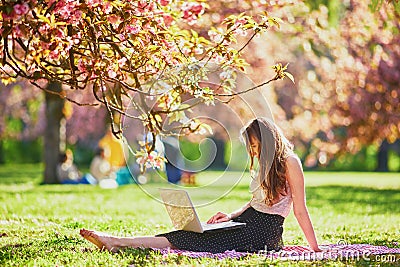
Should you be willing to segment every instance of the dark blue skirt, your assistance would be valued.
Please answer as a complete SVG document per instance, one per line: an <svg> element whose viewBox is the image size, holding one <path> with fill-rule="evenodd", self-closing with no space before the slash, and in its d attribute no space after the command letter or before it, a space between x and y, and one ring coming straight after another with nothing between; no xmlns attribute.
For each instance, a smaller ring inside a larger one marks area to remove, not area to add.
<svg viewBox="0 0 400 267"><path fill-rule="evenodd" d="M179 249L193 251L220 253L224 252L228 250L233 250L243 252L250 252L269 251L273 250L277 251L281 249L283 245L282 238L284 218L279 215L260 212L250 207L239 216L232 220L238 222L245 222L247 226L236 229L210 231L202 233L198 233L180 230L158 235L156 235L166 237L173 246Z"/></svg>

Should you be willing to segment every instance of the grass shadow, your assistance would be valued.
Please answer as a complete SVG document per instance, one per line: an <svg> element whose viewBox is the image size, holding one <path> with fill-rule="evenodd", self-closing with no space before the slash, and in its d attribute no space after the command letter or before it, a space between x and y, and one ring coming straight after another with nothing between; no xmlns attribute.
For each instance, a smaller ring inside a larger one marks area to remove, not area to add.
<svg viewBox="0 0 400 267"><path fill-rule="evenodd" d="M311 187L306 188L307 200L310 206L319 208L330 209L338 213L346 213L357 214L372 215L392 213L396 214L400 213L400 193L398 189L379 189L367 187L353 186L323 185L325 186Z"/></svg>
<svg viewBox="0 0 400 267"><path fill-rule="evenodd" d="M321 186L314 186L306 188L307 205L311 207L322 208L325 210L331 210L337 213L346 213L371 215L392 213L395 214L400 214L400 191L396 189L380 189L368 187L358 186L323 185ZM248 190L248 186L237 186L236 188L240 190ZM227 197L230 198L238 198L233 193ZM249 198L243 195L244 196L238 196L244 200Z"/></svg>

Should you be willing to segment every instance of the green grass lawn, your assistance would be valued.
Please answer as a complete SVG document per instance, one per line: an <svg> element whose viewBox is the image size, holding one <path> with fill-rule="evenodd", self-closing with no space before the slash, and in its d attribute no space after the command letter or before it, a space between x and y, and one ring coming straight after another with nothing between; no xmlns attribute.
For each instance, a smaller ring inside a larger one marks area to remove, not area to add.
<svg viewBox="0 0 400 267"><path fill-rule="evenodd" d="M180 256L165 257L154 251L129 249L117 254L99 251L90 243L79 236L79 229L83 227L123 236L151 235L173 230L164 206L157 199L157 188L167 186L162 180L150 183L142 187L135 185L123 186L117 189L107 190L94 186L78 185L39 185L42 172L41 165L0 166L0 266L149 266L170 265L233 266L241 265L292 266L351 266L355 265L370 266L382 266L386 264L366 260L357 261L291 262L267 259L259 255L250 256L239 260L196 259ZM348 243L364 243L394 247L400 247L400 178L398 173L358 173L310 172L306 174L307 203L318 239L321 244L338 243L341 239ZM240 173L203 172L197 176L201 191L190 191L195 203L201 205L197 209L201 220L206 220L217 211L231 211L238 208L249 200L248 185L249 177ZM292 213L284 223L284 244L307 244ZM238 181L233 190L231 181Z"/></svg>

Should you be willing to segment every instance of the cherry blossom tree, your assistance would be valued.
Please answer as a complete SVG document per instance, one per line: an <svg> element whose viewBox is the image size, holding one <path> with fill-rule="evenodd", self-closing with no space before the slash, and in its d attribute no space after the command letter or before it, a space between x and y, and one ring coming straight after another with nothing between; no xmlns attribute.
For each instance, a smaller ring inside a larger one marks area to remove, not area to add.
<svg viewBox="0 0 400 267"><path fill-rule="evenodd" d="M234 92L234 84L232 80L236 72L245 70L246 63L241 56L241 52L255 36L279 24L277 19L269 16L265 13L248 15L244 14L233 15L223 14L222 27L215 28L211 27L205 32L196 31L195 25L200 21L207 10L208 4L204 2L159 0L117 1L104 1L96 0L84 1L64 0L60 1L48 0L12 1L3 1L0 7L1 12L0 33L2 37L0 47L2 52L0 72L3 83L7 84L15 82L17 78L24 78L33 85L45 91L48 104L58 100L57 112L50 111L46 114L55 116L54 128L58 127L57 122L62 116L60 108L65 100L81 106L105 105L112 122L113 133L120 138L122 131L120 115L141 121L143 125L153 136L202 132L210 128L197 119L190 119L188 112L192 106L182 103L188 99L195 99L193 105L211 105L222 98L231 98L242 92ZM163 159L160 155L153 156L154 143L144 142L142 147L135 153L139 161L148 163L152 166L158 166ZM264 84L286 77L292 78L281 64L276 64L274 68L275 72ZM206 81L210 71L215 71L215 65L222 74L220 84L207 85ZM73 97L73 92L85 92L90 90L95 101L85 102ZM241 47L235 48L230 45L236 41L236 36L248 32L248 41ZM55 149L56 140L51 146L47 150ZM134 108L135 114L131 113L127 107ZM49 135L48 139L56 138Z"/></svg>

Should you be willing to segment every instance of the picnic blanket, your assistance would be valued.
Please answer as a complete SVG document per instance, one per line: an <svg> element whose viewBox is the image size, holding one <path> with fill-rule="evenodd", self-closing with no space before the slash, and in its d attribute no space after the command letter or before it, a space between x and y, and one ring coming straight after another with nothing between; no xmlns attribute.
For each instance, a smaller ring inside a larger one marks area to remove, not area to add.
<svg viewBox="0 0 400 267"><path fill-rule="evenodd" d="M237 259L253 255L260 255L271 259L292 260L368 260L378 255L389 254L394 255L394 254L400 254L400 248L389 248L385 246L377 246L366 244L348 244L344 245L338 244L330 244L326 245L319 245L323 252L313 252L308 247L293 245L284 246L282 250L278 251L261 251L257 253L251 253L231 251L227 251L223 253L197 252L174 249L156 249L166 256L170 254L175 255L180 255L195 258L200 258L205 257L222 259L227 258L237 258ZM399 262L400 257L397 255L397 258L391 257Z"/></svg>

